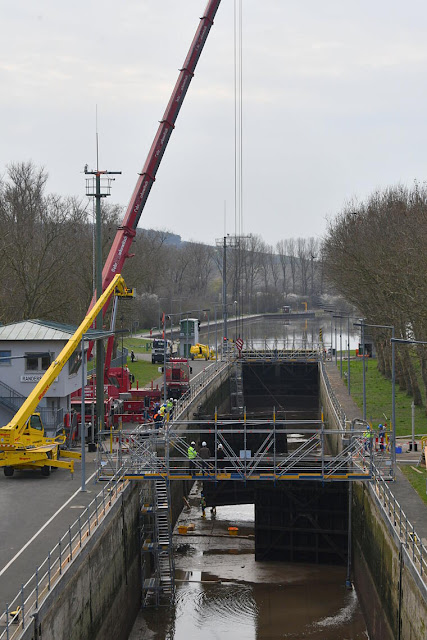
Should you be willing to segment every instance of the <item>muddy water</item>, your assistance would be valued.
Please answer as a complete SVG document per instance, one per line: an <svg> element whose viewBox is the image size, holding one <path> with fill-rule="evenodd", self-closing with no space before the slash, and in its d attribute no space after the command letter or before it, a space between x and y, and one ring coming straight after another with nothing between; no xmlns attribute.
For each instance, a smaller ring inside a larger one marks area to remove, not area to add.
<svg viewBox="0 0 427 640"><path fill-rule="evenodd" d="M205 519L201 518L199 502L200 488L197 483L190 498L191 510L182 513L177 524L174 537L176 577L176 599L172 608L146 609L138 617L130 640L275 640L289 639L302 640L366 640L368 636L356 593L345 588L346 567L325 566L271 562L254 562L254 505L218 507L216 517L211 516L208 508ZM288 324L282 321L263 321L244 326L245 343L258 348L301 347L301 342L316 343L322 325L325 343L340 347L339 336L331 335L330 324L314 319L310 321L298 320ZM177 534L177 525L195 523L195 532L184 536ZM289 438L291 446L301 442L301 435L297 433ZM230 536L227 529L231 526L238 528L238 537ZM351 349L359 338L353 333L349 336ZM234 324L230 322L229 333L232 338ZM343 335L342 344L345 350L347 342ZM214 333L211 327L211 343Z"/></svg>
<svg viewBox="0 0 427 640"><path fill-rule="evenodd" d="M278 639L359 640L369 638L355 591L348 591L345 587L346 571L344 567L330 567L272 562L254 562L254 505L219 507L215 518L206 510L206 519L201 518L197 490L190 498L192 509L182 514L179 524L195 523L196 531L185 536L174 535L176 574L176 601L172 609L146 610L139 617L131 640L189 640L201 638L205 640L274 640ZM228 526L238 527L238 537L229 536Z"/></svg>

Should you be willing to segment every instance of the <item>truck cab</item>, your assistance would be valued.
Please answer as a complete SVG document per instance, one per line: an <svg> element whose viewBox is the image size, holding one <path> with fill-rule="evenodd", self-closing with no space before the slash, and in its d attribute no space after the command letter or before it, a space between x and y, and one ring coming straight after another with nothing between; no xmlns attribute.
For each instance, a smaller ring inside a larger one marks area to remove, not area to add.
<svg viewBox="0 0 427 640"><path fill-rule="evenodd" d="M190 389L190 374L192 370L186 358L171 358L166 364L166 368L165 372L166 376L166 393L169 398L178 399ZM162 386L161 394L163 395L163 388Z"/></svg>
<svg viewBox="0 0 427 640"><path fill-rule="evenodd" d="M165 340L163 339L153 338L151 357L152 355L152 364L159 363L163 363L165 356ZM166 361L169 361L172 355L172 344L170 340L166 340Z"/></svg>

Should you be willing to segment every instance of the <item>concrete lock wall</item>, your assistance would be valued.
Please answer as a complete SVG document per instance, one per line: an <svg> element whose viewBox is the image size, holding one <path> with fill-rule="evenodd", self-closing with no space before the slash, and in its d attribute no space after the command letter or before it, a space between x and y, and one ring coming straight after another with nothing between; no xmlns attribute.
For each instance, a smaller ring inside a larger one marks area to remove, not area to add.
<svg viewBox="0 0 427 640"><path fill-rule="evenodd" d="M374 640L392 640L397 639L424 640L427 636L425 621L427 617L427 603L425 597L425 586L420 582L409 561L407 552L402 546L398 536L386 520L372 493L368 483L354 482L352 494L352 559L353 577L370 636ZM320 400L323 407L325 423L332 429L338 429L339 425L328 396L327 391L320 375ZM334 438L330 449L338 450L340 444L338 438Z"/></svg>
<svg viewBox="0 0 427 640"><path fill-rule="evenodd" d="M28 640L74 640L115 638L115 640L125 640L129 635L132 625L140 606L141 582L139 540L139 487L135 482L125 489L121 497L111 509L102 525L94 531L79 555L64 572L62 579L51 592L39 609L33 625L28 627L23 639Z"/></svg>
<svg viewBox="0 0 427 640"><path fill-rule="evenodd" d="M372 638L390 639L397 638L416 640L424 640L427 636L425 621L427 617L427 603L425 599L425 588L413 568L407 552L389 523L382 517L368 484L357 483L353 491L353 562L355 581L359 589L363 608L366 615L368 630Z"/></svg>
<svg viewBox="0 0 427 640"><path fill-rule="evenodd" d="M129 484L115 505L111 509L102 525L94 531L79 555L64 571L63 576L40 607L37 615L22 637L26 640L103 640L110 638L117 640L127 640L141 604L141 573L139 527L139 499L142 483L133 482ZM218 403L227 395L228 367L190 404L180 416L180 420L192 420L207 401L214 401L219 392ZM171 483L172 505L172 519L174 524L183 506L183 496L187 494L189 488L183 480Z"/></svg>

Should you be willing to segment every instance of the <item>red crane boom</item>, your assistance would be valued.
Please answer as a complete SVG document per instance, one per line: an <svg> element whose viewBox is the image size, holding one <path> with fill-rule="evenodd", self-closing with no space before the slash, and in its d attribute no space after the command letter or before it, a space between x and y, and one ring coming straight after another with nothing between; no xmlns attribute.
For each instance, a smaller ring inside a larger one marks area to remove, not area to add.
<svg viewBox="0 0 427 640"><path fill-rule="evenodd" d="M128 256L133 239L136 233L136 229L152 186L155 180L156 174L172 132L178 115L208 35L221 0L209 0L195 35L164 114L131 198L123 221L117 232L102 272L102 286L104 291L116 274L121 273L125 260ZM90 305L94 305L94 299Z"/></svg>

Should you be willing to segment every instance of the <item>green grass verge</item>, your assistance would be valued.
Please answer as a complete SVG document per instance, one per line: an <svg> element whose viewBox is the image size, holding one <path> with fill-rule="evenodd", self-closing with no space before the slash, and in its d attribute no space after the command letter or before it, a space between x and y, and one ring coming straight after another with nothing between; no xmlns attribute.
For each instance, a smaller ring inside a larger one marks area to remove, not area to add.
<svg viewBox="0 0 427 640"><path fill-rule="evenodd" d="M151 344L152 344L151 340L143 338L138 338L132 337L134 338L123 338L123 345L130 350L134 350L135 353L146 353L151 351ZM121 346L121 341L119 341L119 346Z"/></svg>
<svg viewBox="0 0 427 640"><path fill-rule="evenodd" d="M135 382L132 387L136 387L137 380L140 388L146 386L153 380L160 377L162 374L158 372L159 364L153 364L149 361L141 360L135 361L133 364L130 360L129 356L126 364L131 372L135 377Z"/></svg>
<svg viewBox="0 0 427 640"><path fill-rule="evenodd" d="M366 377L366 412L367 418L374 427L385 422L390 426L392 411L392 381L387 379L377 370L377 360L367 360ZM395 402L396 414L396 436L410 436L412 432L412 398L402 391L401 392L396 384L396 398ZM361 360L350 360L350 376L351 396L362 411L363 408L363 373ZM427 434L427 418L424 407L415 406L415 432L416 436ZM343 360L343 373L347 374L347 360ZM338 369L340 366L340 362L338 357Z"/></svg>
<svg viewBox="0 0 427 640"><path fill-rule="evenodd" d="M427 478L427 470L422 467L417 467L409 465L399 465L400 469L420 496L425 504L427 504L426 484ZM418 471L414 470L418 468Z"/></svg>

